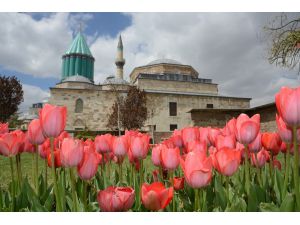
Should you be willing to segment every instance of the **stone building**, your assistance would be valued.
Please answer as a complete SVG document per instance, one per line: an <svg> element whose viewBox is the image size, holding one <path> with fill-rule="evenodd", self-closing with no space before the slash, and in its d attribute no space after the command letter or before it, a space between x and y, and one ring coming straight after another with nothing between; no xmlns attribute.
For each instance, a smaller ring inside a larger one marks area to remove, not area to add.
<svg viewBox="0 0 300 225"><path fill-rule="evenodd" d="M94 63L96 63L82 33L79 32L70 47L62 57L62 72L61 81L54 87L50 88L50 96L49 103L59 105L63 105L67 107L68 114L67 121L67 130L74 130L87 129L91 131L102 132L109 131L106 125L108 120L108 116L111 112L111 108L116 99L117 95L126 95L127 90L130 85L134 85L141 89L145 90L147 98L148 119L145 123L143 130L149 131L149 127L153 131L156 141L159 141L162 136L170 134L171 131L195 124L205 126L212 118L212 113L238 110L243 111L248 110L250 106L250 98L246 98L226 96L221 95L218 91L218 84L214 83L211 79L202 78L196 70L190 65L186 65L174 60L168 59L159 59L151 62L146 65L136 67L129 75L129 81L126 81L123 76L123 67L125 64L125 60L123 56L123 44L120 36L117 46L116 63L116 75L108 77L102 84L94 84ZM205 116L200 116L200 120L195 120L195 109L206 112ZM221 115L223 123L230 117Z"/></svg>

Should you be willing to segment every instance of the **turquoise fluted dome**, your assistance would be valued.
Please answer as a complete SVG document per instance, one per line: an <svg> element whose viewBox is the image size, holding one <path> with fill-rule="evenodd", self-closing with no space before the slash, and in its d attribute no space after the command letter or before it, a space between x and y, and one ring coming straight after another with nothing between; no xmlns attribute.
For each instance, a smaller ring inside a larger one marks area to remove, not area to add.
<svg viewBox="0 0 300 225"><path fill-rule="evenodd" d="M88 79L92 82L94 81L94 62L95 60L90 50L82 33L80 32L79 32L73 41L69 48L62 57L62 81L66 80L69 77L77 75L82 76Z"/></svg>

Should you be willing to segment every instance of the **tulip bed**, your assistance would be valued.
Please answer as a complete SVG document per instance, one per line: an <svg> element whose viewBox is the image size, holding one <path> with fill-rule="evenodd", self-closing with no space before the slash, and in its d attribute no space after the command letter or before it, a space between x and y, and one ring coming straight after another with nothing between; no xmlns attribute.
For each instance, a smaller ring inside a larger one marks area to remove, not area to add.
<svg viewBox="0 0 300 225"><path fill-rule="evenodd" d="M223 128L201 127L188 127L174 131L171 137L155 145L150 145L150 135L136 131L126 131L123 136L99 135L93 139L82 140L71 137L65 130L67 113L66 108L46 104L40 112L39 118L31 122L26 133L19 130L8 132L8 124L0 124L1 178L10 176L8 184L4 185L1 179L0 200L0 211L55 211L59 212L78 211L158 211L181 212L194 211L198 212L213 211L300 211L299 175L300 109L300 88L294 89L283 87L275 98L278 113L276 116L277 132L260 132L260 115L256 114L250 118L245 113L229 120ZM33 173L30 182L26 174ZM28 172L28 160L31 165ZM23 165L26 157L26 167Z"/></svg>

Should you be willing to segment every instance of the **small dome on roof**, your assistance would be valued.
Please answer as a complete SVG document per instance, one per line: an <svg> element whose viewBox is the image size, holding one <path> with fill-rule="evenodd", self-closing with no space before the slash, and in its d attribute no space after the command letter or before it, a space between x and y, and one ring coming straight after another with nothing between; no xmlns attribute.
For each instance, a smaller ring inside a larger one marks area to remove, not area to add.
<svg viewBox="0 0 300 225"><path fill-rule="evenodd" d="M122 79L112 76L108 76L103 83L103 85L116 84L121 84L126 85L124 84L129 84L126 80Z"/></svg>
<svg viewBox="0 0 300 225"><path fill-rule="evenodd" d="M183 64L175 60L171 59L158 59L153 61L152 61L147 64L148 65L164 64L174 64L181 65Z"/></svg>
<svg viewBox="0 0 300 225"><path fill-rule="evenodd" d="M93 83L87 78L79 75L76 75L68 77L61 82L78 82Z"/></svg>

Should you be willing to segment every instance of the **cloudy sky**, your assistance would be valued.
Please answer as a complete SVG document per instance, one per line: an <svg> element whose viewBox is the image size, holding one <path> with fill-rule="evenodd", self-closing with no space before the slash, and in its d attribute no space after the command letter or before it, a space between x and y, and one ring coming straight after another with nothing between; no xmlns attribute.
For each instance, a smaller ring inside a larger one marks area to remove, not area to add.
<svg viewBox="0 0 300 225"><path fill-rule="evenodd" d="M283 85L296 86L300 83L298 79L297 72L284 69L269 64L267 59L269 42L263 27L275 18L277 13L121 13L5 13L0 13L0 41L1 45L0 58L0 74L11 76L15 75L21 80L25 94L25 100L20 109L23 113L32 103L41 101L49 95L49 87L60 81L61 57L68 48L74 36L78 31L80 23L84 24L84 32L92 53L96 60L95 65L95 79L97 83L103 81L107 76L115 73L114 61L118 35L122 33L126 61L125 68L125 74L126 80L134 67L143 65L158 58L170 58L192 66L199 72L200 77L213 79L213 83L219 83L219 91L221 95L248 97L253 98L250 105L254 106L274 101L274 95Z"/></svg>

